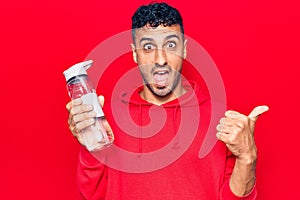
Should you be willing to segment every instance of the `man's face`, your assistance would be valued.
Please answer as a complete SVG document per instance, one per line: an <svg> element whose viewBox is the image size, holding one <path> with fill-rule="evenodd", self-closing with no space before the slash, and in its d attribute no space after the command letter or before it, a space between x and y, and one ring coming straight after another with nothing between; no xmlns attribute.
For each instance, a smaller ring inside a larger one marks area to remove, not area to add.
<svg viewBox="0 0 300 200"><path fill-rule="evenodd" d="M182 63L185 56L186 40L185 42L183 36L180 30L180 26L178 25L166 26L168 27L160 26L154 28L146 26L135 30L135 43L133 46L133 54L134 58L138 65L143 78L144 82L149 90L155 95L160 97L164 97L168 95L177 87L180 80L181 71L182 67Z"/></svg>

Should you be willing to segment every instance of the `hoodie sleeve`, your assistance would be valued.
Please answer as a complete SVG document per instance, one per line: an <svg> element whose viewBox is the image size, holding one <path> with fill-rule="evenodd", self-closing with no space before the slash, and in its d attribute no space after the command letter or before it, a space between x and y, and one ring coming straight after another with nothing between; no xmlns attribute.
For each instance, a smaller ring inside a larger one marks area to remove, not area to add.
<svg viewBox="0 0 300 200"><path fill-rule="evenodd" d="M226 164L226 168L224 181L220 191L220 200L256 200L257 196L256 184L255 183L251 191L247 195L240 197L235 195L231 190L229 184L231 175L234 167L235 161L235 156L230 152L228 152Z"/></svg>
<svg viewBox="0 0 300 200"><path fill-rule="evenodd" d="M77 171L77 183L81 197L81 199L94 199L101 200L105 199L107 184L107 167L95 158L90 153L85 147L81 146L80 148L78 164Z"/></svg>

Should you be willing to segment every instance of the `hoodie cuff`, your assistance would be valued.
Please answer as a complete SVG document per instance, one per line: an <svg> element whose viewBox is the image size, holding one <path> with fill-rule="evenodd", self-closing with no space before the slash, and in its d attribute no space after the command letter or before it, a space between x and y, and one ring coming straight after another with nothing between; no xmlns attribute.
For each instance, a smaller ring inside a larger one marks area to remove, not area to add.
<svg viewBox="0 0 300 200"><path fill-rule="evenodd" d="M236 196L231 190L229 185L229 181L226 183L225 183L221 190L221 200L256 200L257 196L256 183L254 185L252 189L247 195L243 196Z"/></svg>

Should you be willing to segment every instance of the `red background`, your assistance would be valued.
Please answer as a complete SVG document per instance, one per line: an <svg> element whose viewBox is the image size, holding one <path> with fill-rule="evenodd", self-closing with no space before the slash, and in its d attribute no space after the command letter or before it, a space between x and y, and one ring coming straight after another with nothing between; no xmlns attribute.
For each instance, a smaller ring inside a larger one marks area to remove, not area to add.
<svg viewBox="0 0 300 200"><path fill-rule="evenodd" d="M68 130L65 106L69 99L65 87L65 81L62 73L67 67L83 60L92 49L110 36L130 28L131 16L138 6L149 1L109 1L89 0L83 1L73 0L29 1L8 1L0 3L1 35L0 41L1 51L1 130L0 191L1 199L76 199L77 192L75 180L78 146ZM249 1L227 0L211 1L180 1L170 0L169 3L180 10L184 19L186 34L198 41L207 50L218 66L225 84L229 106L247 115L255 105L268 104L271 110L262 116L258 122L255 136L259 152L257 175L259 199L296 199L300 197L298 150L300 137L298 132L299 100L299 55L300 36L299 25L299 6L296 0L274 1L269 0L261 1L255 0Z"/></svg>

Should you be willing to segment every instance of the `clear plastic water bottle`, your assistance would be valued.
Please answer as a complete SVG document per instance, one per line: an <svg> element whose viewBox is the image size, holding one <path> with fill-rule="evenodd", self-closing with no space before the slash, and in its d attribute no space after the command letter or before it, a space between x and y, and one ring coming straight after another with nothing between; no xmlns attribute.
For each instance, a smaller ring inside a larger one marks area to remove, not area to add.
<svg viewBox="0 0 300 200"><path fill-rule="evenodd" d="M96 93L92 83L87 74L86 70L91 67L93 60L83 62L79 63L72 66L68 69L63 72L67 82L67 89L70 97L73 99L81 98L84 104L89 104L93 105L94 110L97 114L95 118L95 123L89 127L83 129L80 133L86 148L90 151L100 150L109 146L113 143L114 137L113 132L107 132L104 125L105 117L101 107Z"/></svg>

